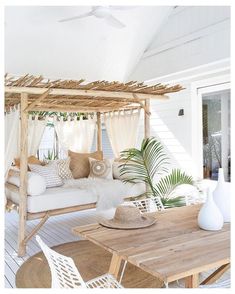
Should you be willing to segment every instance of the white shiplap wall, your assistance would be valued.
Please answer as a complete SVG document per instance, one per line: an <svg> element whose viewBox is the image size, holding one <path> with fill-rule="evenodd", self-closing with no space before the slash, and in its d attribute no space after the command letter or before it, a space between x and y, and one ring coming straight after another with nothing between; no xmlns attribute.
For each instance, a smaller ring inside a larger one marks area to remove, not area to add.
<svg viewBox="0 0 235 294"><path fill-rule="evenodd" d="M190 173L192 173L191 140L187 140L191 137L191 126L190 113L191 109L190 96L190 84L185 84L183 85L186 89L178 93L167 95L171 98L165 101L161 100L151 100L151 116L150 120L151 132L151 136L157 136L164 145L171 159L172 166L176 167L177 166ZM140 122L139 143L143 137L144 133L143 122L142 118ZM184 108L184 116L178 116L179 109Z"/></svg>

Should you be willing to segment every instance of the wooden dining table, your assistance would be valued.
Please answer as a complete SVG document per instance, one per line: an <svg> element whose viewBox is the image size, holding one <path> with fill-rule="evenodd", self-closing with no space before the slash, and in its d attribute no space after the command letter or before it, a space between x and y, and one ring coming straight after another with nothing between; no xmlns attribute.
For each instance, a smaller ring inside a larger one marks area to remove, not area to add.
<svg viewBox="0 0 235 294"><path fill-rule="evenodd" d="M201 205L192 205L183 207L167 209L160 212L148 213L156 218L156 224L145 228L129 230L114 229L105 227L97 223L83 226L73 227L72 232L76 235L85 238L112 253L112 257L109 272L117 278L120 270L122 260L126 260L130 263L155 276L166 284L180 279L184 279L186 288L195 288L199 286L199 273L218 268L204 280L201 284L209 284L215 282L223 273L229 269L230 263L230 224L225 223L222 229L218 231L209 231L203 230L198 227L197 218Z"/></svg>

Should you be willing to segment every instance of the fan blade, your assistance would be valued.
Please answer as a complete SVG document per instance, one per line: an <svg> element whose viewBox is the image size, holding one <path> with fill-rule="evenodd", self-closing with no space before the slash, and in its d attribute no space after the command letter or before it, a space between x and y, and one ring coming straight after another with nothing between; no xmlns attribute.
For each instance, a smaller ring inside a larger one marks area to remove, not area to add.
<svg viewBox="0 0 235 294"><path fill-rule="evenodd" d="M107 22L109 24L117 28L124 28L125 26L126 25L121 22L116 18L111 15L107 15L109 16L105 17L105 19Z"/></svg>
<svg viewBox="0 0 235 294"><path fill-rule="evenodd" d="M72 17L59 20L59 22L65 22L77 19L86 18L84 17L92 16L93 15L92 11L89 12L84 14L80 14L82 15Z"/></svg>

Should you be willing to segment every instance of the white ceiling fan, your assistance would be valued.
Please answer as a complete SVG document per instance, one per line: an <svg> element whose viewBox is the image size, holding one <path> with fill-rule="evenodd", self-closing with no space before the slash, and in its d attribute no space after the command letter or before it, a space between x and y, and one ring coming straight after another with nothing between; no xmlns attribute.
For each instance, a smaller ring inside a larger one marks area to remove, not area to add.
<svg viewBox="0 0 235 294"><path fill-rule="evenodd" d="M60 18L59 22L65 22L83 18L87 17L92 16L99 18L104 19L107 23L108 24L117 28L124 28L125 26L125 24L124 24L115 17L112 14L112 10L119 10L130 9L130 7L124 6L93 6L91 10L91 11L88 12L77 16L61 19Z"/></svg>

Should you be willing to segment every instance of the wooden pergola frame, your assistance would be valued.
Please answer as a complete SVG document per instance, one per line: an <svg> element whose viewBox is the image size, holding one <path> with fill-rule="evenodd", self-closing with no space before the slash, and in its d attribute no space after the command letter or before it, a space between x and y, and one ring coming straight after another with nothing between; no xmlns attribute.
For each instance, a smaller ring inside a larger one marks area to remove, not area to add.
<svg viewBox="0 0 235 294"><path fill-rule="evenodd" d="M37 213L31 213L27 212L27 181L28 159L28 112L33 111L75 112L90 113L97 113L97 150L102 151L102 137L101 118L102 114L113 111L137 109L144 109L144 124L145 138L150 137L150 99L159 99L164 100L169 98L164 94L177 92L183 89L180 85L171 86L159 84L150 86L134 81L126 83L100 81L84 84L84 80L46 80L42 76L38 77L27 75L20 77L13 77L5 74L5 110L20 104L20 122L21 128L20 151L20 188L6 182L6 187L11 190L19 193L19 205L13 204L10 200L7 205L17 207L19 215L18 252L19 257L25 255L26 249L26 244L47 220L50 216L87 209L96 207L94 203L58 209ZM41 218L41 220L28 236L26 236L26 221Z"/></svg>

